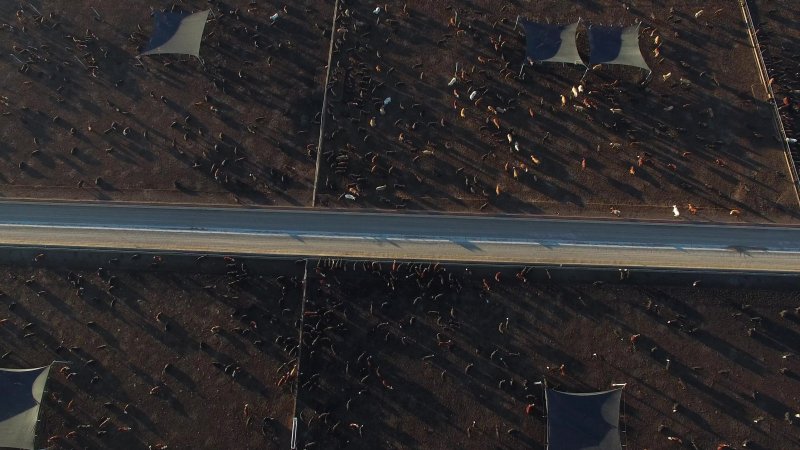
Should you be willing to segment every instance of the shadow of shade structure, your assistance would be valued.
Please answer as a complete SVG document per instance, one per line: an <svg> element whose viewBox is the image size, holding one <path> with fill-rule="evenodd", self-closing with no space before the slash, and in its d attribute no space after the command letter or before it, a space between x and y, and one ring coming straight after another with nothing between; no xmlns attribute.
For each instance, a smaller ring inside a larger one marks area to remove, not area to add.
<svg viewBox="0 0 800 450"><path fill-rule="evenodd" d="M36 429L42 398L50 368L50 366L31 369L0 369L0 447L6 447L24 449L34 449Z"/></svg>
<svg viewBox="0 0 800 450"><path fill-rule="evenodd" d="M138 56L157 54L184 54L199 57L200 46L206 22L209 14L209 10L191 14L184 12L166 12L156 11L154 15L155 21L153 34L146 49Z"/></svg>
<svg viewBox="0 0 800 450"><path fill-rule="evenodd" d="M526 37L526 55L529 60L539 62L556 62L585 65L579 54L576 40L578 23L563 25L546 24L524 21L522 23Z"/></svg>
<svg viewBox="0 0 800 450"><path fill-rule="evenodd" d="M622 450L619 426L620 408L622 389L616 389L607 391L590 393L570 393L547 389L545 393L547 416L547 450Z"/></svg>
<svg viewBox="0 0 800 450"><path fill-rule="evenodd" d="M590 60L589 64L593 66L597 64L607 64L624 65L638 67L653 72L644 59L639 46L639 24L627 27L609 27L594 25L589 26Z"/></svg>

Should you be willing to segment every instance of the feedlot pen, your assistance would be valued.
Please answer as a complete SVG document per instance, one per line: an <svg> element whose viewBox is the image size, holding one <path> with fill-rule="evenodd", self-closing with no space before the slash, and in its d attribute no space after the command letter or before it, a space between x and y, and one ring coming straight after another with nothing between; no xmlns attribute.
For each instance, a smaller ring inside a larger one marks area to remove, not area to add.
<svg viewBox="0 0 800 450"><path fill-rule="evenodd" d="M188 1L179 5L186 10L212 9L201 52L204 62L176 56L134 57L148 39L151 1L135 0L122 11L104 3L55 1L0 4L4 57L0 61L0 138L0 194L7 198L32 198L261 205L282 205L506 213L608 216L612 210L627 218L669 218L674 204L691 220L732 220L787 223L796 221L798 201L782 143L774 131L774 107L768 102L740 8L730 1L714 0L697 7L645 0L628 6L612 1L538 2L478 0L453 4L442 1L389 1L377 6L369 1L342 1L333 23L333 1L307 0L289 5ZM526 42L517 18L562 23L582 21L577 42L584 57L588 51L585 24L628 25L642 21L641 50L654 73L644 84L645 71L628 67L602 67L584 74L582 66L539 64L519 70ZM580 84L584 92L575 99L570 92Z"/></svg>

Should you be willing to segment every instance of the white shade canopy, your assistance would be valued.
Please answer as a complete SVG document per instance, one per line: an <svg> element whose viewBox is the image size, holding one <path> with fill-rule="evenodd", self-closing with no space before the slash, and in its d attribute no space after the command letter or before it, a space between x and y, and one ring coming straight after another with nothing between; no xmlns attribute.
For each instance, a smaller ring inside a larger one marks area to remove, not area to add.
<svg viewBox="0 0 800 450"><path fill-rule="evenodd" d="M578 22L565 25L557 25L524 21L523 25L526 34L527 46L526 52L529 59L542 62L557 62L583 65L584 63L579 55L576 41L577 35Z"/></svg>
<svg viewBox="0 0 800 450"><path fill-rule="evenodd" d="M153 35L147 48L141 55L162 54L185 54L199 57L200 46L205 25L210 11L207 10L188 15L177 13L171 13L155 12L155 27Z"/></svg>
<svg viewBox="0 0 800 450"><path fill-rule="evenodd" d="M0 369L0 447L7 447L23 449L34 449L35 432L42 398L50 366L31 369Z"/></svg>
<svg viewBox="0 0 800 450"><path fill-rule="evenodd" d="M639 24L623 28L615 27L591 26L589 30L589 37L591 50L590 57L590 64L610 64L634 66L651 71L640 50L639 43Z"/></svg>

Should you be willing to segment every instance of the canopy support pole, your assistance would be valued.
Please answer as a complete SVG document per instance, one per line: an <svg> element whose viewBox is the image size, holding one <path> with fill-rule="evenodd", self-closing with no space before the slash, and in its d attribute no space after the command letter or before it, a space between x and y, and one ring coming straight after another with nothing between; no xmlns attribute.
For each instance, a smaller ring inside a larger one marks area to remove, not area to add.
<svg viewBox="0 0 800 450"><path fill-rule="evenodd" d="M653 72L652 70L649 70L648 74L641 84L640 85L644 87L645 86L652 80L652 76Z"/></svg>
<svg viewBox="0 0 800 450"><path fill-rule="evenodd" d="M47 389L50 377L49 375L49 371L53 364L57 362L60 363L69 364L69 362L63 361L54 361L47 367L48 375L45 380L45 382L42 393L42 398L38 408L34 431L34 447L36 447L36 440L39 435L38 431L40 427L44 427L43 421L41 423L42 406L45 402L47 397L48 389Z"/></svg>
<svg viewBox="0 0 800 450"><path fill-rule="evenodd" d="M582 82L588 73L590 69L589 65L588 67L587 65L586 68L580 80Z"/></svg>
<svg viewBox="0 0 800 450"><path fill-rule="evenodd" d="M534 383L542 387L542 394L544 401L543 417L545 420L545 448L548 448L549 444L549 428L547 425L547 413L548 409L547 404L547 397L546 393L547 385L547 380L543 376L542 381Z"/></svg>

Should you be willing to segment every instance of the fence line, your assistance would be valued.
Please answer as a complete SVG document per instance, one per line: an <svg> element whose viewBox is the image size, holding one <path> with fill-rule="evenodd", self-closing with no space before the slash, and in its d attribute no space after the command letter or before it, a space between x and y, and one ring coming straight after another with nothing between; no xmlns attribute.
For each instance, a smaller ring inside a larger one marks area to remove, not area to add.
<svg viewBox="0 0 800 450"><path fill-rule="evenodd" d="M784 151L785 160L789 168L796 199L800 206L800 183L795 163L786 133L780 116L780 112L777 105L767 69L756 33L755 27L747 0L740 0L740 6L747 28L756 61L759 68L759 75L768 97L767 101L771 104L773 111L773 121Z"/></svg>
<svg viewBox="0 0 800 450"><path fill-rule="evenodd" d="M293 402L292 422L290 450L296 450L297 446L297 435L299 426L298 415L298 402L301 389L301 382L303 373L301 371L301 362L303 343L305 310L308 292L308 275L309 263L314 260L308 257L305 261L302 283L303 292L301 297L300 318L300 329L298 339L298 349L296 355L296 369L297 375L295 379L295 390Z"/></svg>
<svg viewBox="0 0 800 450"><path fill-rule="evenodd" d="M333 59L334 43L336 32L336 21L338 13L339 0L335 0L331 28L329 49L328 53L320 120L320 128L318 140L311 207L316 206L316 201L322 155L322 148L326 119L331 68ZM300 424L298 418L298 402L301 389L300 382L302 378L301 362L303 342L305 309L308 298L308 281L309 263L314 260L308 257L305 261L302 285L303 290L301 299L300 326L298 341L298 350L296 356L296 366L297 376L295 382L295 392L293 405L290 450L296 450L298 434Z"/></svg>
<svg viewBox="0 0 800 450"><path fill-rule="evenodd" d="M331 27L330 41L326 71L324 88L320 122L320 129L317 149L313 189L311 203L312 207L316 206L316 201L322 156L322 149L327 112L329 84L334 47L334 42L336 34L336 21L338 12L339 0L336 0L334 4L333 15Z"/></svg>

